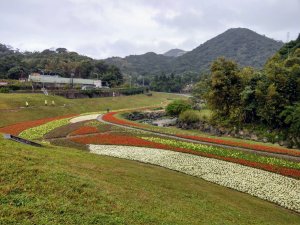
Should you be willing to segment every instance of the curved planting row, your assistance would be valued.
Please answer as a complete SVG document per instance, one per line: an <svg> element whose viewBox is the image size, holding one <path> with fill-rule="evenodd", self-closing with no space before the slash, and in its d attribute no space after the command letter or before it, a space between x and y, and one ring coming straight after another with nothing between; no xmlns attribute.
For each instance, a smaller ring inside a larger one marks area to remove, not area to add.
<svg viewBox="0 0 300 225"><path fill-rule="evenodd" d="M69 136L83 135L90 134L98 133L99 131L96 127L88 126L83 126L79 128L69 134Z"/></svg>
<svg viewBox="0 0 300 225"><path fill-rule="evenodd" d="M77 143L84 144L118 145L135 146L169 150L201 156L218 159L235 163L272 172L287 176L293 177L299 179L300 177L300 163L292 162L286 160L266 157L250 154L235 150L224 149L217 147L191 143L165 139L149 137L138 137L125 135L106 133L77 137L71 137L70 140Z"/></svg>
<svg viewBox="0 0 300 225"><path fill-rule="evenodd" d="M240 147L249 149L261 151L274 153L283 154L294 156L300 156L300 151L296 150L288 149L272 146L268 146L256 144L252 144L243 142L238 142L227 140L213 138L197 136L185 135L181 135L177 134L176 136L189 139L202 141L205 142L220 144L225 145L237 147Z"/></svg>
<svg viewBox="0 0 300 225"><path fill-rule="evenodd" d="M66 118L70 118L74 116L76 116L79 114L70 114L68 115L55 117L49 118L45 118L31 121L27 121L18 123L0 128L0 132L3 133L8 133L13 135L17 135L21 133L21 132L30 128L36 127L49 122Z"/></svg>
<svg viewBox="0 0 300 225"><path fill-rule="evenodd" d="M300 212L300 181L276 174L244 166L229 162L204 157L157 149L153 149L137 147L115 146L89 145L89 148L92 153L138 161L145 163L153 164L201 178L208 181L227 187L264 199L277 204L283 207Z"/></svg>
<svg viewBox="0 0 300 225"><path fill-rule="evenodd" d="M242 142L238 142L220 139L198 136L185 135L177 134L168 134L174 136L188 139L201 141L205 142L218 144L236 147L240 147L254 150L259 151L288 155L295 156L300 156L300 151L296 150L281 148L282 147L269 146L257 144L253 144ZM147 130L147 129L150 129L142 124L138 124L124 119L115 118L117 117L114 116L120 112L111 112L106 114L101 118L105 121L121 125L134 127Z"/></svg>

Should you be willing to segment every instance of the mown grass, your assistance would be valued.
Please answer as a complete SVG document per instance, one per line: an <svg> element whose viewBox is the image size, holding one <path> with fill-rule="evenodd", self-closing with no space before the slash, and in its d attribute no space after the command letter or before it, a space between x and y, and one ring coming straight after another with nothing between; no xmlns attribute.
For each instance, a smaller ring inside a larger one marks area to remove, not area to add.
<svg viewBox="0 0 300 225"><path fill-rule="evenodd" d="M40 94L0 94L0 112L1 114L0 127L10 124L25 121L64 115L75 113L82 113L91 112L106 111L108 108L112 110L121 109L150 106L161 106L170 100L184 97L172 94L162 93L155 93L151 96L147 96L143 94L130 96L114 97L101 98L83 99L68 99L57 96L47 96ZM24 107L27 100L29 103L29 108ZM48 106L43 105L46 99L48 102ZM53 99L55 102L55 106L50 105Z"/></svg>
<svg viewBox="0 0 300 225"><path fill-rule="evenodd" d="M257 198L189 176L155 166L119 159L94 155L86 152L67 148L50 146L39 148L26 146L0 138L0 224L248 224L268 224L272 225L281 224L300 224L300 215L294 213Z"/></svg>

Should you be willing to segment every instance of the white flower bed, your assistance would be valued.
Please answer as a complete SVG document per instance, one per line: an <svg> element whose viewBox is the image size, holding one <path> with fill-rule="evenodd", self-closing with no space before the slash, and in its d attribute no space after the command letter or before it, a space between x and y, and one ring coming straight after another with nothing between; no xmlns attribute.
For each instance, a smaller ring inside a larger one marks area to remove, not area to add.
<svg viewBox="0 0 300 225"><path fill-rule="evenodd" d="M70 120L70 123L74 123L86 121L91 120L96 120L97 118L100 114L98 113L99 114L95 114L85 115L73 118Z"/></svg>
<svg viewBox="0 0 300 225"><path fill-rule="evenodd" d="M300 212L300 181L298 180L273 173L229 162L183 153L164 150L138 147L124 146L100 145L89 145L89 148L92 153L109 156L133 160L160 166L202 178L205 180L225 186L275 203L286 208Z"/></svg>

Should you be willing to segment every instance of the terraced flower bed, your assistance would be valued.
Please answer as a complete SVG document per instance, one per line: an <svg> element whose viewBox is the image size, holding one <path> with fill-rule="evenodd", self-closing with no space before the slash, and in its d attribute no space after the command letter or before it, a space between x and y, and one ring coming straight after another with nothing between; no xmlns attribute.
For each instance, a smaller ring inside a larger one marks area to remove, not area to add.
<svg viewBox="0 0 300 225"><path fill-rule="evenodd" d="M116 118L117 117L113 116L117 114L121 112L111 112L109 113L108 113L104 115L103 115L102 119L105 121L106 121L117 124L121 125L130 126L141 128L145 127L141 124L138 124L127 120Z"/></svg>
<svg viewBox="0 0 300 225"><path fill-rule="evenodd" d="M84 144L95 144L116 145L136 146L165 149L172 150L183 151L185 150L178 147L169 146L164 144L157 143L139 138L137 137L124 135L107 133L101 133L103 134L98 134L90 136L80 137L72 137L69 139L77 143Z"/></svg>
<svg viewBox="0 0 300 225"><path fill-rule="evenodd" d="M142 148L138 147L116 146L90 145L89 148L92 153L138 161L152 164L178 171L194 176L200 177L208 181L222 185L275 203L281 206L295 211L300 212L300 181L280 175L257 169L233 163L210 158L157 149Z"/></svg>
<svg viewBox="0 0 300 225"><path fill-rule="evenodd" d="M206 157L220 159L226 161L237 163L243 165L261 169L272 172L300 179L300 163L290 161L282 159L267 157L251 154L236 150L232 150L211 146L180 141L153 137L144 137L143 139L154 142L178 148L182 152L191 153L195 155L205 156ZM182 149L187 149L191 152L182 151Z"/></svg>
<svg viewBox="0 0 300 225"><path fill-rule="evenodd" d="M218 139L206 137L196 136L187 135L183 135L177 134L176 136L194 140L196 140L213 143L231 146L240 147L256 150L260 151L276 153L289 155L294 156L300 156L300 151L296 150L280 148L281 147L269 146L261 145L257 144L253 144L242 142L236 142L228 140Z"/></svg>
<svg viewBox="0 0 300 225"><path fill-rule="evenodd" d="M17 135L23 131L27 129L42 125L43 124L53 121L62 119L66 118L70 118L74 116L76 116L79 114L71 114L69 115L61 116L49 118L46 118L32 121L28 121L15 124L7 126L0 128L0 132L3 133L7 133L15 135Z"/></svg>
<svg viewBox="0 0 300 225"><path fill-rule="evenodd" d="M270 146L258 144L252 144L244 142L239 142L227 140L216 138L211 138L207 137L197 136L178 134L171 134L172 135L188 139L201 141L211 143L226 145L236 147L240 147L254 150L273 153L289 155L294 156L300 156L300 152L299 150L287 149L279 147L274 146ZM130 126L147 130L151 130L151 128L142 124L138 124L127 120L126 119L116 118L116 115L120 112L113 112L106 114L101 118L105 121L121 125ZM168 132L163 132L160 130L159 132L163 133L167 133L170 134Z"/></svg>
<svg viewBox="0 0 300 225"><path fill-rule="evenodd" d="M42 138L43 136L56 128L63 126L69 123L69 118L65 118L65 119L56 120L43 124L42 125L27 129L23 131L19 134L20 137L32 140Z"/></svg>
<svg viewBox="0 0 300 225"><path fill-rule="evenodd" d="M169 150L186 153L232 162L251 167L257 168L295 178L300 179L300 163L293 162L288 160L256 155L233 149L224 149L219 147L209 146L187 142L179 141L171 139L160 138L155 135L146 133L142 131L133 130L129 130L125 128L119 128L115 131L112 125L109 130L104 131L110 133L102 133L79 137L71 137L69 140L82 145L91 144L117 145L136 146L154 148ZM97 128L101 131L101 127L107 124L100 123ZM87 124L92 124L91 122Z"/></svg>
<svg viewBox="0 0 300 225"><path fill-rule="evenodd" d="M71 136L81 135L90 134L98 133L99 131L96 127L90 126L83 126L78 129L74 131L69 134Z"/></svg>

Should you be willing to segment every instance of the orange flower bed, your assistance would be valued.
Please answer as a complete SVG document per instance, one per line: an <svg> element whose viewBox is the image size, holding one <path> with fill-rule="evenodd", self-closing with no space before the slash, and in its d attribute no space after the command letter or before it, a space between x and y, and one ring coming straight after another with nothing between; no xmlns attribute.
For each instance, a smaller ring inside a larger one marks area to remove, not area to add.
<svg viewBox="0 0 300 225"><path fill-rule="evenodd" d="M250 149L255 150L261 151L274 153L283 154L294 156L300 156L300 151L294 150L291 149L291 150L273 146L267 146L256 144L251 144L243 142L236 142L228 140L217 139L205 137L198 136L182 135L176 135L176 136L189 139L196 140L213 143L231 146L246 148Z"/></svg>
<svg viewBox="0 0 300 225"><path fill-rule="evenodd" d="M0 133L8 133L13 135L17 135L23 131L27 129L41 125L52 121L66 118L70 118L74 116L76 116L79 114L72 114L68 115L49 118L47 118L31 121L22 122L15 124L7 126L0 128Z"/></svg>
<svg viewBox="0 0 300 225"><path fill-rule="evenodd" d="M83 144L99 144L120 145L135 146L144 147L156 148L165 149L178 149L175 147L173 147L162 144L156 143L132 136L119 135L115 134L104 133L102 134L97 134L92 136L78 137L70 138L72 141Z"/></svg>
<svg viewBox="0 0 300 225"><path fill-rule="evenodd" d="M264 170L299 179L300 177L300 170L282 167L274 165L261 163L257 162L253 162L248 160L228 157L220 156L214 154L201 152L183 148L175 147L163 144L156 143L135 137L119 135L109 134L98 134L91 136L69 138L73 141L82 144L97 144L120 145L134 146L154 148L169 150L197 155L205 157L218 159L235 163L247 166Z"/></svg>
<svg viewBox="0 0 300 225"><path fill-rule="evenodd" d="M120 112L111 112L106 114L101 118L105 121L106 121L117 124L121 125L137 127L141 127L140 128L144 127L143 125L139 124L124 120L114 117L115 113L116 114Z"/></svg>
<svg viewBox="0 0 300 225"><path fill-rule="evenodd" d="M96 127L88 126L85 126L81 127L78 129L70 133L70 136L82 135L89 134L97 133L99 132L97 128Z"/></svg>
<svg viewBox="0 0 300 225"><path fill-rule="evenodd" d="M176 136L188 139L203 141L204 142L213 143L225 145L237 147L240 147L254 150L267 152L295 156L300 156L300 151L272 146L268 146L257 144L251 144L243 142L238 142L227 140L218 139L206 137L197 136L185 135L177 134ZM139 128L144 128L146 127L141 124L139 124L124 120L115 117L113 116L119 112L113 112L106 114L103 116L103 120L114 123L127 126L131 126Z"/></svg>

